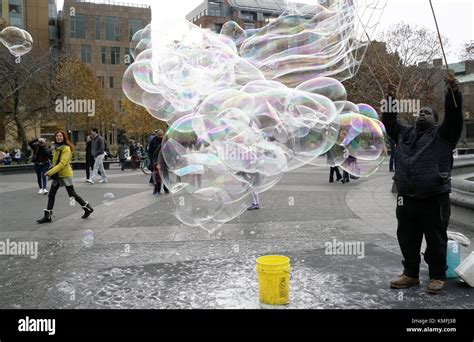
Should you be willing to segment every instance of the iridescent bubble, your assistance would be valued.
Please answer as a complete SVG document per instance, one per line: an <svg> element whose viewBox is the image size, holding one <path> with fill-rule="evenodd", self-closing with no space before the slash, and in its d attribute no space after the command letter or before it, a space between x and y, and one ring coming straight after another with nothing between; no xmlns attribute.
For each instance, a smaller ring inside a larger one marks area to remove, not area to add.
<svg viewBox="0 0 474 342"><path fill-rule="evenodd" d="M87 248L91 248L93 246L94 242L94 232L91 230L87 230L82 233L82 241L83 245Z"/></svg>
<svg viewBox="0 0 474 342"><path fill-rule="evenodd" d="M113 204L115 200L115 195L112 193L105 193L103 199L103 203L108 206L114 205Z"/></svg>
<svg viewBox="0 0 474 342"><path fill-rule="evenodd" d="M0 34L0 40L9 50L13 55L18 56L22 56L30 52L32 48L33 44L33 39L30 34L26 31L16 27L10 26L4 29Z"/></svg>
<svg viewBox="0 0 474 342"><path fill-rule="evenodd" d="M369 107L347 101L347 92L341 81L353 76L361 63L367 44L360 36L361 32L357 17L368 9L369 15L377 11L377 6L363 1L339 1L326 8L314 1L307 0L302 4L281 4L283 13L279 18L271 18L265 27L245 31L235 21L224 24L220 35L202 29L183 19L175 22L157 21L132 37L132 47L136 60L127 70L123 78L124 93L131 101L146 108L151 115L169 123L170 127L163 138L161 152L158 159L163 182L171 192L174 205L174 214L182 224L200 227L211 232L243 213L247 208L253 192L261 193L274 187L285 173L307 164L341 166L357 176L365 176L374 173L386 155L383 145L385 130Z"/></svg>
<svg viewBox="0 0 474 342"><path fill-rule="evenodd" d="M230 21L225 23L222 27L220 34L228 37L233 41L236 46L240 46L247 36L246 32L235 22L234 21Z"/></svg>
<svg viewBox="0 0 474 342"><path fill-rule="evenodd" d="M367 104L358 104L359 112L360 114L372 119L379 120L379 117L377 112L374 108Z"/></svg>
<svg viewBox="0 0 474 342"><path fill-rule="evenodd" d="M385 5L385 1L333 1L328 9L320 5L317 0L311 1L307 0L302 3L298 1L288 1L288 8L281 16L263 28L258 30L252 35L247 34L248 38L244 40L240 47L240 55L259 68L264 74L267 79L277 80L291 87L295 87L304 82L321 76L332 77L342 81L355 75L365 54L368 43L365 38L364 31L361 26L370 32L376 28Z"/></svg>

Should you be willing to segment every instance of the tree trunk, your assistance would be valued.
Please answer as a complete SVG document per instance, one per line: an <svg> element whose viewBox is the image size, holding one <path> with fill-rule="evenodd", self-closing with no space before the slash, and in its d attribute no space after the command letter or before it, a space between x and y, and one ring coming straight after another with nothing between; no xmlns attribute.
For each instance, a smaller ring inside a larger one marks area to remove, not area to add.
<svg viewBox="0 0 474 342"><path fill-rule="evenodd" d="M25 131L22 120L19 116L19 97L20 95L18 90L13 94L14 99L13 114L13 119L16 125L17 129L17 141L21 143L23 147L24 146L27 145L27 139ZM18 81L16 77L15 78L15 90L18 86Z"/></svg>

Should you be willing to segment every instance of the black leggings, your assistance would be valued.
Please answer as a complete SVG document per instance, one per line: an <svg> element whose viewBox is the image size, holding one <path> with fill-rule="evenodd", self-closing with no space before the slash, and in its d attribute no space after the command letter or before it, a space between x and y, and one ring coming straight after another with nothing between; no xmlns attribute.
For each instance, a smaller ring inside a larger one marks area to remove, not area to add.
<svg viewBox="0 0 474 342"><path fill-rule="evenodd" d="M60 186L59 182L53 182L50 191L48 195L48 201L47 210L53 210L55 202L55 197L60 187ZM81 206L85 206L86 202L75 192L74 186L66 186L66 190L69 196L74 198Z"/></svg>

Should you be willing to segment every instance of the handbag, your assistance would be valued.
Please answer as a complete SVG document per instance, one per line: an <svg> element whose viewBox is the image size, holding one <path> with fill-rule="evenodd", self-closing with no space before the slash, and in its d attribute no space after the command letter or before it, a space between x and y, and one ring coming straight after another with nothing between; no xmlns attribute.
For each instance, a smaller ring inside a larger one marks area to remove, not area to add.
<svg viewBox="0 0 474 342"><path fill-rule="evenodd" d="M52 180L58 180L59 178L59 173L56 173L54 174L49 177L51 181ZM56 166L60 163L62 151L60 151L56 164L57 165L52 166L49 170L50 170Z"/></svg>

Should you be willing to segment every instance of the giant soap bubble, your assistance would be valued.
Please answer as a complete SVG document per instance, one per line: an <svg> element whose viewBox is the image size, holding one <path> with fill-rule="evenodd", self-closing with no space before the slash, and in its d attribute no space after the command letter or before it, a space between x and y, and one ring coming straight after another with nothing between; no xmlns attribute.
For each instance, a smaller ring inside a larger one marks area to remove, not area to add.
<svg viewBox="0 0 474 342"><path fill-rule="evenodd" d="M22 29L13 26L9 26L0 32L0 40L4 46L8 48L11 53L15 56L20 57L30 52L32 48L33 43L33 39L30 34L26 31Z"/></svg>
<svg viewBox="0 0 474 342"><path fill-rule="evenodd" d="M384 128L372 106L347 102L347 92L341 81L353 77L363 57L367 46L360 28L374 29L372 17L379 18L384 1L334 1L328 9L310 0L300 4L280 2L283 14L260 29L244 30L235 22L225 23L219 35L179 19L171 26L164 22L156 22L135 34L130 47L135 60L123 76L123 91L131 101L146 108L150 114L170 125L163 139L159 162L162 181L171 191L175 217L185 225L200 227L210 232L242 214L247 208L253 192L261 193L274 187L285 173L308 164L323 166L339 166L355 176L368 177L376 171L386 156Z"/></svg>

